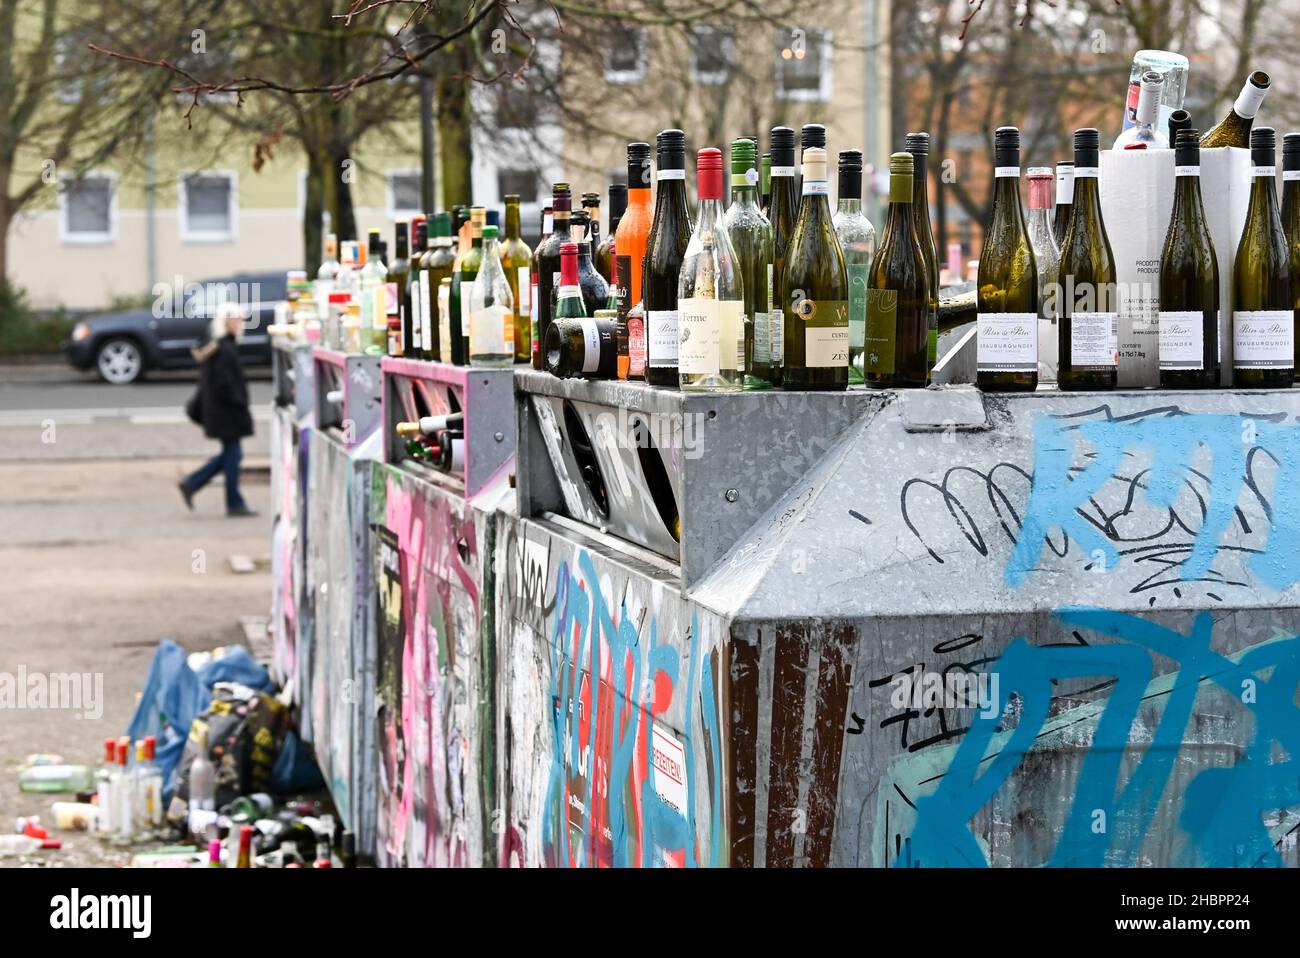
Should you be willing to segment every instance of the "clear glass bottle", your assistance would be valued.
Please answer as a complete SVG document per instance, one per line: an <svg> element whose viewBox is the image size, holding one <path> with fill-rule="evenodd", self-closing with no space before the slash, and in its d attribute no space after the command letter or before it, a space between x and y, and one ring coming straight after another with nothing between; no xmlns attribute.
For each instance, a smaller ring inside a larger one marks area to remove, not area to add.
<svg viewBox="0 0 1300 958"><path fill-rule="evenodd" d="M359 275L359 294L361 310L363 350L367 355L385 355L387 350L387 268L381 253L382 240L378 229L369 230L369 240L366 261Z"/></svg>
<svg viewBox="0 0 1300 958"><path fill-rule="evenodd" d="M748 138L738 138L731 145L732 201L725 214L725 227L743 276L745 355L743 386L749 390L771 388L772 330L771 316L774 281L774 235L772 226L758 206L758 172L756 168L756 143Z"/></svg>
<svg viewBox="0 0 1300 958"><path fill-rule="evenodd" d="M1037 270L1039 327L1038 350L1038 383L1055 382L1058 350L1058 314L1056 308L1057 298L1048 295L1057 282L1060 260L1060 249L1055 234L1052 205L1053 171L1051 167L1030 167L1027 173L1028 197L1025 223Z"/></svg>
<svg viewBox="0 0 1300 958"><path fill-rule="evenodd" d="M849 286L849 386L865 384L863 361L865 336L867 295L871 266L876 250L876 230L862 210L862 181L863 157L859 150L839 152L839 175L837 208L833 218L833 224L842 249Z"/></svg>
<svg viewBox="0 0 1300 958"><path fill-rule="evenodd" d="M1155 71L1147 71L1142 77L1135 125L1122 131L1113 144L1113 150L1134 149L1167 149L1169 144L1165 134L1158 128L1159 108L1164 86L1164 77Z"/></svg>
<svg viewBox="0 0 1300 958"><path fill-rule="evenodd" d="M482 264L473 282L469 299L469 360L471 366L500 367L512 365L514 360L514 301L509 281L501 262L497 226L484 226Z"/></svg>
<svg viewBox="0 0 1300 958"><path fill-rule="evenodd" d="M726 391L740 389L744 366L744 288L737 256L727 235L722 202L722 152L715 148L705 148L697 153L699 216L687 246L679 274L678 289L678 364L680 389L690 391Z"/></svg>
<svg viewBox="0 0 1300 958"><path fill-rule="evenodd" d="M318 269L314 286L314 297L317 303L327 302L329 294L334 291L341 265L338 259L338 242L335 233L328 233L324 242L323 260Z"/></svg>

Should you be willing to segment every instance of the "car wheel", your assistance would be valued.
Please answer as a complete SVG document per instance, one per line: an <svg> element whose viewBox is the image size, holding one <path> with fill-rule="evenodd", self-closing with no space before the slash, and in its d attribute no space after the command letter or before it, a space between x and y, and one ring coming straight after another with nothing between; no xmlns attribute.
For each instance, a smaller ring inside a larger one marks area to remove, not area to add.
<svg viewBox="0 0 1300 958"><path fill-rule="evenodd" d="M108 340L99 347L96 356L96 366L99 374L105 382L116 385L132 384L142 376L144 369L143 355L139 346L134 340L123 337Z"/></svg>

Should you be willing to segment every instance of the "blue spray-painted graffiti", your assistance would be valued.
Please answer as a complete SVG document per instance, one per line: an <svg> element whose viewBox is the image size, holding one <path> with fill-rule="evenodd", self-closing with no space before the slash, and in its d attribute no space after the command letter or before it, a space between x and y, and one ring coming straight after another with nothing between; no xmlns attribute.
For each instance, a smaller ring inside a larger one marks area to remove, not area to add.
<svg viewBox="0 0 1300 958"><path fill-rule="evenodd" d="M672 758L662 756L657 739L667 734L658 719L669 707L680 681L681 657L677 649L661 640L657 618L649 613L644 651L624 597L616 622L605 599L591 554L582 550L575 569L561 562L555 580L554 621L550 651L552 750L544 809L548 865L654 866L670 861L689 866L722 864L723 846L721 743L712 665L703 652L698 615L692 617L686 682L682 769L656 767ZM703 861L697 848L696 739L690 726L697 717L710 758L710 842ZM655 777L676 772L675 781L684 780L681 808L664 799L673 789L661 788ZM584 795L573 796L574 786L585 787Z"/></svg>
<svg viewBox="0 0 1300 958"><path fill-rule="evenodd" d="M1035 426L1035 462L1031 491L1020 534L1005 570L1006 582L1018 587L1038 562L1050 531L1058 528L1082 547L1085 554L1099 556L1106 568L1113 568L1119 558L1115 546L1082 511L1131 456L1148 456L1151 462L1143 481L1146 498L1156 507L1171 508L1188 478L1200 446L1208 450L1210 496L1203 503L1203 519L1181 573L1183 580L1202 578L1209 570L1244 488L1259 494L1252 467L1261 453L1278 465L1271 504L1263 503L1272 527L1265 548L1253 551L1248 567L1265 585L1280 590L1300 580L1300 552L1294 545L1300 532L1300 428L1259 417L1196 414L1072 423L1044 416ZM1090 462L1075 474L1076 436L1091 446Z"/></svg>
<svg viewBox="0 0 1300 958"><path fill-rule="evenodd" d="M1189 636L1129 614L1094 608L1067 608L1057 613L1062 624L1109 636L1121 644L1036 647L1016 638L997 662L1004 710L1014 692L1022 705L1016 728L1004 731L1001 716L977 718L960 744L943 751L952 758L945 771L936 766L937 754L909 756L903 760L914 799L914 824L897 862L923 866L980 866L988 864L985 848L971 831L971 819L992 800L1037 744L1049 749L1062 747L1062 734L1092 738L1079 770L1073 799L1058 830L1055 849L1043 864L1078 867L1142 865L1142 849L1159 809L1172 802L1178 808L1176 826L1186 839L1173 865L1218 867L1283 864L1277 845L1300 825L1300 714L1294 702L1300 675L1300 637L1279 636L1230 657L1211 649L1213 623L1209 612L1198 613ZM1220 698L1249 710L1255 731L1233 762L1210 761L1187 778L1181 795L1169 794L1173 769L1183 749L1196 747L1196 733L1189 734L1189 720L1200 727L1204 715L1192 713L1198 697L1216 687ZM1049 718L1056 682L1091 676L1115 676L1109 698ZM1149 738L1137 716L1159 698L1164 704ZM1153 680L1153 654L1178 662L1181 670ZM1141 745L1140 765L1132 766L1135 747ZM1057 779L1049 788L1064 802ZM901 769L894 769L894 788L898 788Z"/></svg>

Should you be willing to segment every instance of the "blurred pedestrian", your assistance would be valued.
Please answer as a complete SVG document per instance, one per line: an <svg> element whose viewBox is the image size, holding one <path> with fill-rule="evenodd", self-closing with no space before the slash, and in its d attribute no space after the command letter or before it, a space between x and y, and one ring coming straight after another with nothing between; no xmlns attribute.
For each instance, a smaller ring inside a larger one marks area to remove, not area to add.
<svg viewBox="0 0 1300 958"><path fill-rule="evenodd" d="M205 435L221 443L221 451L179 483L179 490L187 506L193 510L193 496L219 473L224 475L226 507L228 516L252 516L257 514L248 507L239 490L239 476L242 457L241 440L253 434L247 383L239 356L238 341L242 336L245 320L242 308L236 303L222 303L212 321L209 341L193 351L199 362L199 386L188 412L203 427Z"/></svg>

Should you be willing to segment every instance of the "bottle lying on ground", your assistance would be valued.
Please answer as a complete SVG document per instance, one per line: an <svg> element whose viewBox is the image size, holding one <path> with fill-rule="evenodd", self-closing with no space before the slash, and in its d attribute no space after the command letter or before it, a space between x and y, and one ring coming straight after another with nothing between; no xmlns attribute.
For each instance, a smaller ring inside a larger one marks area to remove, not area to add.
<svg viewBox="0 0 1300 958"><path fill-rule="evenodd" d="M417 421L406 421L400 422L394 427L399 436L410 437L419 435L430 436L453 425L463 423L464 412L455 412L446 414L422 417Z"/></svg>

